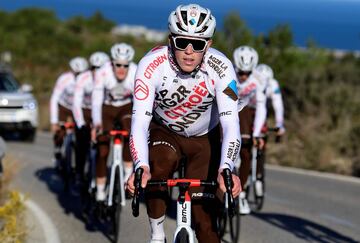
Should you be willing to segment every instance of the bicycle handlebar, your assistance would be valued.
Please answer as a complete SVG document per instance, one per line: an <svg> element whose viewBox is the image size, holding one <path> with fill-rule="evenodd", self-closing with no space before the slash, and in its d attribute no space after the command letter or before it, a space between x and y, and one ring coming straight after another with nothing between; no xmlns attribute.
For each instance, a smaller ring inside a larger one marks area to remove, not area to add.
<svg viewBox="0 0 360 243"><path fill-rule="evenodd" d="M213 186L218 186L218 183L215 181L211 181L195 179L170 179L166 180L156 180L148 181L147 186L166 186L173 187L177 186L182 187L186 186L187 187ZM139 217L139 198L141 187L141 183L143 171L143 168L138 168L135 173L135 177L134 182L135 190L132 202L132 213L134 217ZM232 193L233 184L231 171L228 169L224 169L223 174L226 190L228 196L229 206L229 213L232 217L235 213L235 202Z"/></svg>

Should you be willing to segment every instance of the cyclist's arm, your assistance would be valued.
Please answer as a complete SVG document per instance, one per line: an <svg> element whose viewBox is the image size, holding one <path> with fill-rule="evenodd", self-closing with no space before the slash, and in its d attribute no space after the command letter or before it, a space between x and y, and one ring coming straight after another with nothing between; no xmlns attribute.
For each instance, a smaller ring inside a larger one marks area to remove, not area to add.
<svg viewBox="0 0 360 243"><path fill-rule="evenodd" d="M284 117L284 108L283 101L280 88L278 82L274 80L271 81L275 81L273 84L271 95L272 105L275 113L276 127L281 128L283 127Z"/></svg>
<svg viewBox="0 0 360 243"><path fill-rule="evenodd" d="M149 167L149 163L148 156L149 156L147 139L148 141L148 130L152 116L153 105L155 97L155 89L156 77L157 75L153 74L151 79L149 79L144 76L144 72L147 67L150 60L152 59L146 56L141 61L138 66L135 77L133 105L132 116L131 130L130 139L130 149L133 161L135 165L135 169L144 166Z"/></svg>
<svg viewBox="0 0 360 243"><path fill-rule="evenodd" d="M255 114L254 123L253 137L259 137L261 133L261 130L264 124L265 124L267 111L266 106L266 96L262 89L261 88L256 90L256 110Z"/></svg>
<svg viewBox="0 0 360 243"><path fill-rule="evenodd" d="M72 110L77 127L80 128L85 124L82 107L84 95L84 90L89 77L90 73L84 73L84 74L77 77L75 89L74 93L74 97Z"/></svg>
<svg viewBox="0 0 360 243"><path fill-rule="evenodd" d="M51 124L56 124L59 122L58 105L60 98L67 85L69 81L67 77L63 74L58 79L52 93L50 101L50 120Z"/></svg>
<svg viewBox="0 0 360 243"><path fill-rule="evenodd" d="M95 72L95 82L93 91L92 96L92 120L95 127L103 125L102 124L102 107L104 99L104 89L105 75L104 70L101 69Z"/></svg>
<svg viewBox="0 0 360 243"><path fill-rule="evenodd" d="M237 107L238 109L238 101L237 96L238 94L236 86L236 76L235 72L232 68L228 68L225 73L225 76L217 81L215 85L215 95L218 108L219 112L220 121L222 128L223 137L222 141L221 156L221 160L219 170L226 168L233 170L235 161L239 155L240 148L241 142L239 122ZM226 59L222 60L229 66L227 67L232 67L231 63Z"/></svg>

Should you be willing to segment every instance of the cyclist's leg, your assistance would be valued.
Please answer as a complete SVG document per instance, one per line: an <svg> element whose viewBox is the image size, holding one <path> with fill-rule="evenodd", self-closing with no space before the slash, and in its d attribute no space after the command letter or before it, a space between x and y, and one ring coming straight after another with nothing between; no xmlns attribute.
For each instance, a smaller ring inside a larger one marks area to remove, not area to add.
<svg viewBox="0 0 360 243"><path fill-rule="evenodd" d="M56 167L58 167L58 169L61 165L62 154L61 153L61 148L63 144L66 133L66 130L61 127L60 128L60 129L55 132L53 137L54 147L54 156L56 160ZM58 105L59 109L59 123L65 123L68 119L70 115L71 118L72 114L71 111L60 105Z"/></svg>
<svg viewBox="0 0 360 243"><path fill-rule="evenodd" d="M171 178L178 165L181 156L176 139L169 131L153 123L152 122L150 132L149 159L152 179L164 179ZM165 217L167 202L170 200L168 192L166 187L151 187L146 189L146 198L147 212L149 217L152 235L151 239L163 240L165 237L163 226L163 222Z"/></svg>
<svg viewBox="0 0 360 243"><path fill-rule="evenodd" d="M107 159L109 154L110 138L107 133L113 128L114 112L116 111L116 107L114 107L107 105L103 105L102 110L102 117L103 133L97 137L97 152L96 175L96 183L97 187L96 196L97 201L104 201L106 196L105 191L106 182L107 168Z"/></svg>
<svg viewBox="0 0 360 243"><path fill-rule="evenodd" d="M252 140L252 131L253 121L251 109L252 108L246 107L239 113L240 129L242 140L242 142L240 152L241 163L239 171L239 175L241 183L242 188L244 188L246 184L249 175L251 164L251 151L253 143Z"/></svg>
<svg viewBox="0 0 360 243"><path fill-rule="evenodd" d="M129 137L125 137L123 142L123 151L124 171L124 181L126 182L130 176L133 171L133 164L130 152L129 143ZM133 105L130 104L123 106L120 114L120 120L122 129L127 130L130 134L131 124L131 120L132 106Z"/></svg>
<svg viewBox="0 0 360 243"><path fill-rule="evenodd" d="M217 179L220 157L221 148L219 126L210 131L208 135L196 138L179 138L181 147L187 158L185 178L191 178L211 180L216 180ZM218 210L214 210L220 208L219 200L215 196L216 188L191 188L192 206L192 215L193 223L198 241L203 242L215 243L220 242L217 227L217 222Z"/></svg>

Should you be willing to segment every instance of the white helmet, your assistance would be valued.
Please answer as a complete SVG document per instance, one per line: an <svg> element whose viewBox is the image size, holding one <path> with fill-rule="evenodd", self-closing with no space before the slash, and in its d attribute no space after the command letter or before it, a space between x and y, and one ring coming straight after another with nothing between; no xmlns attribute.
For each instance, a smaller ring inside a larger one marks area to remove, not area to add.
<svg viewBox="0 0 360 243"><path fill-rule="evenodd" d="M175 11L171 12L168 19L168 28L172 34L189 36L194 37L206 38L210 38L214 35L216 25L216 21L215 16L211 15L211 11L196 4L191 4L187 5L179 5Z"/></svg>
<svg viewBox="0 0 360 243"><path fill-rule="evenodd" d="M257 51L253 48L248 46L241 46L237 48L236 48L233 54L233 56L236 68L242 71L251 71L255 68L258 63L258 55Z"/></svg>
<svg viewBox="0 0 360 243"><path fill-rule="evenodd" d="M83 72L87 70L89 66L87 60L85 58L81 57L76 57L72 59L71 59L69 63L70 66L73 72L78 73L79 73Z"/></svg>
<svg viewBox="0 0 360 243"><path fill-rule="evenodd" d="M274 78L274 74L273 71L270 66L269 66L265 64L259 64L255 69L267 79L267 80L272 79Z"/></svg>
<svg viewBox="0 0 360 243"><path fill-rule="evenodd" d="M104 52L96 52L92 54L89 59L90 65L97 68L100 67L106 63L106 62L110 60L109 56Z"/></svg>
<svg viewBox="0 0 360 243"><path fill-rule="evenodd" d="M111 56L113 60L131 62L133 59L135 52L132 46L129 45L125 43L119 43L114 45L113 45L111 49Z"/></svg>

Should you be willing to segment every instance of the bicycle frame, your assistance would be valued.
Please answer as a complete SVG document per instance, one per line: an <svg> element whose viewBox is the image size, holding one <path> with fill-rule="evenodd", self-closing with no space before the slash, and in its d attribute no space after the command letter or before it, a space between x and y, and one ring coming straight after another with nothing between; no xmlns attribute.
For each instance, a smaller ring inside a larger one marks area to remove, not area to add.
<svg viewBox="0 0 360 243"><path fill-rule="evenodd" d="M213 181L208 181L196 179L167 179L169 180L152 181L148 181L147 186L158 186L179 187L179 195L177 201L177 226L174 234L173 241L175 243L178 236L181 231L184 230L187 232L189 243L194 243L194 233L191 227L191 198L189 192L189 187L212 186L218 186L217 182ZM136 170L135 179L135 188L134 197L132 203L133 216L137 217L139 214L139 191L143 170L144 169L140 168ZM234 215L233 214L235 206L233 198L231 192L233 186L232 181L231 173L229 169L225 169L223 174L224 178L225 185L227 193L228 205L230 210L230 214Z"/></svg>
<svg viewBox="0 0 360 243"><path fill-rule="evenodd" d="M122 154L123 147L122 140L122 136L127 136L129 132L123 131L114 130L110 132L110 135L114 137L112 140L111 144L112 152L112 157L110 156L112 159L111 167L110 180L108 191L107 206L112 206L113 202L113 198L114 188L115 186L119 186L120 187L121 197L121 206L125 206L126 205L124 184L124 178L123 171L124 173ZM119 185L115 185L115 177L116 170L118 170L119 176Z"/></svg>

